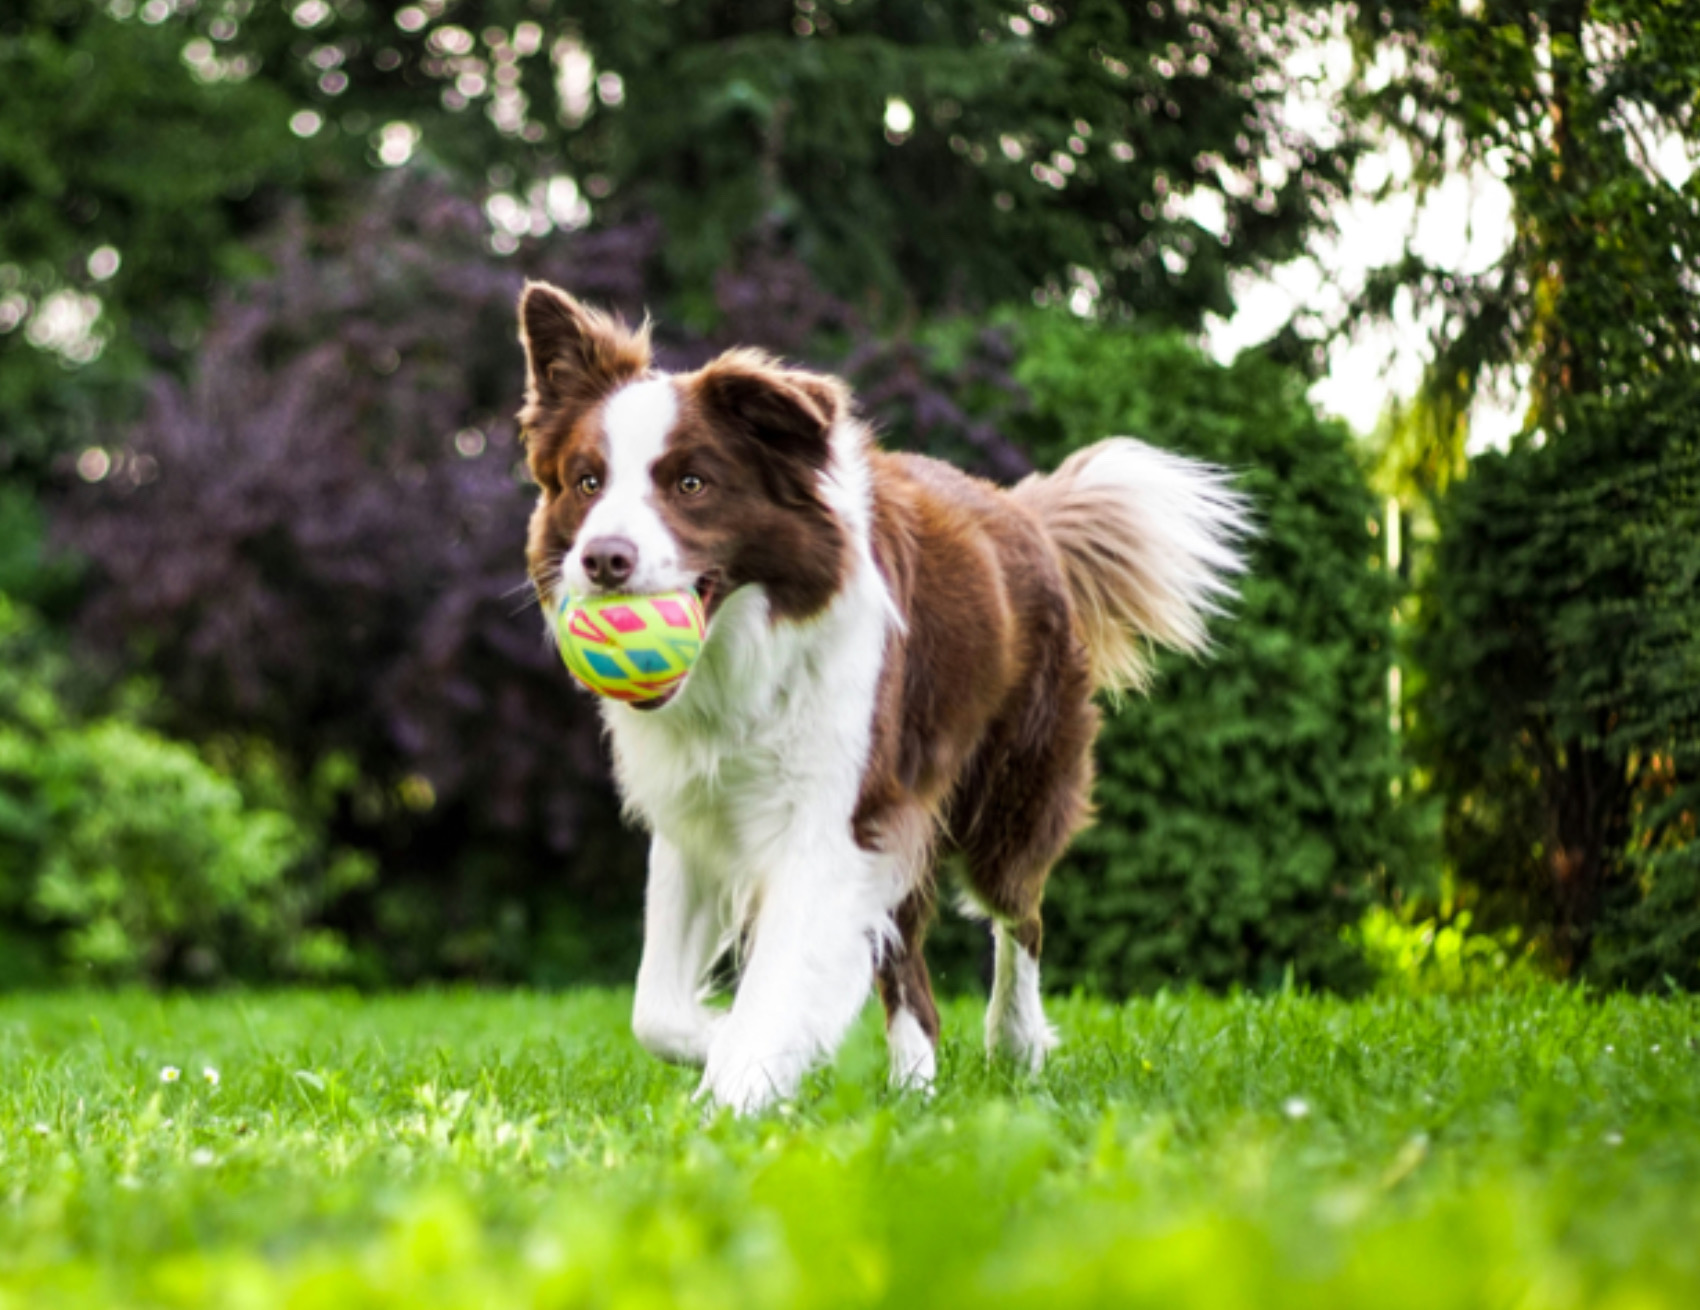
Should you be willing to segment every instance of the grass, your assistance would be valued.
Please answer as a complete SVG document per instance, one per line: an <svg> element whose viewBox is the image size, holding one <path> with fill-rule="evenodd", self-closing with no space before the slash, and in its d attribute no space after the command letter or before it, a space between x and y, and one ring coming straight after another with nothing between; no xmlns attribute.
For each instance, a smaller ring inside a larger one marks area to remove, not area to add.
<svg viewBox="0 0 1700 1310"><path fill-rule="evenodd" d="M1539 989L1472 1000L1161 997L1120 1006L1079 998L1052 1007L1067 1044L1039 1082L984 1064L975 1042L979 1005L947 1006L941 1091L931 1101L887 1093L873 1016L799 1106L754 1122L702 1121L689 1074L650 1062L626 1034L626 994L432 994L376 999L320 994L190 999L86 995L0 998L0 1308L62 1305L258 1307L472 1306L1102 1306L1679 1307L1700 1306L1700 1002L1604 998Z"/></svg>

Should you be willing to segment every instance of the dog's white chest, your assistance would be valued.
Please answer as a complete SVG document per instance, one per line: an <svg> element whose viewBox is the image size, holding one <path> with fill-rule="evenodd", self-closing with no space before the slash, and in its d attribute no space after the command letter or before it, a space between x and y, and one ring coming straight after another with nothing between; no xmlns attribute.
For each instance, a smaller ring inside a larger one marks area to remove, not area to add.
<svg viewBox="0 0 1700 1310"><path fill-rule="evenodd" d="M850 612L854 591L810 624L772 624L761 589L748 587L727 598L702 658L676 703L652 714L610 706L609 720L618 778L629 809L681 851L693 876L728 885L763 881L784 858L786 845L801 831L849 826L867 757L884 626Z"/></svg>

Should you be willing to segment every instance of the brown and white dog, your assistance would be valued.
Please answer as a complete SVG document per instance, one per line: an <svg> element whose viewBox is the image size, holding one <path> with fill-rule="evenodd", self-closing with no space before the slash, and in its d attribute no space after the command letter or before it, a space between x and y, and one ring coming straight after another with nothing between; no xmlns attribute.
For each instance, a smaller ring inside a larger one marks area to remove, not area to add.
<svg viewBox="0 0 1700 1310"><path fill-rule="evenodd" d="M931 1084L939 1025L921 943L935 904L935 859L948 849L965 856L965 903L991 920L996 962L984 1038L1035 1070L1056 1041L1040 999L1041 900L1049 869L1088 817L1097 690L1145 686L1151 641L1196 653L1241 561L1247 506L1220 470L1125 439L1106 440L1006 492L926 457L880 452L839 380L790 369L755 351L731 351L690 375L655 371L646 335L535 282L520 299L529 388L521 422L540 499L530 524L528 568L547 607L569 594L699 589L709 613L706 646L683 687L658 709L602 702L628 811L652 834L642 956L632 1025L641 1044L661 1058L704 1067L700 1095L744 1113L793 1095L807 1070L831 1057L876 981L886 1010L892 1080L908 1086ZM715 961L739 944L746 950L730 1010L703 1003Z"/></svg>

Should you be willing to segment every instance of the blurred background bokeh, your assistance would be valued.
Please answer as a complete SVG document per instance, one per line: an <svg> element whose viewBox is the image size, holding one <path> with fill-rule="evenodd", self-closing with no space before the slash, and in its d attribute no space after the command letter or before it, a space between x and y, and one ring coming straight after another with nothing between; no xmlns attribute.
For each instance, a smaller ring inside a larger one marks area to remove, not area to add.
<svg viewBox="0 0 1700 1310"><path fill-rule="evenodd" d="M1140 0L418 0L8 0L0 14L0 986L470 980L551 986L628 977L637 951L643 843L621 825L591 707L546 647L521 566L529 491L513 426L523 378L512 307L528 275L654 322L663 364L688 368L730 344L757 344L849 378L884 439L1007 481L1115 432L1230 464L1256 500L1262 532L1244 593L1207 665L1171 660L1153 697L1117 708L1100 747L1099 822L1058 871L1046 909L1049 978L1116 994L1168 985L1475 985L1529 970L1647 988L1700 984L1700 277L1700 23L1683 0ZM938 940L946 988L977 985L977 939L948 925ZM1351 386L1379 397L1359 432L1317 402ZM1452 221L1469 239L1436 243L1432 221Z"/></svg>

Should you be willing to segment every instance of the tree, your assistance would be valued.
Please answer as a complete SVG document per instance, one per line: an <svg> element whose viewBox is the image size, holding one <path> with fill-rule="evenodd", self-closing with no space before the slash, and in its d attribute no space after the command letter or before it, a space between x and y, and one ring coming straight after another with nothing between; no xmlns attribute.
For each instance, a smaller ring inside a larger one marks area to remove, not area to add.
<svg viewBox="0 0 1700 1310"><path fill-rule="evenodd" d="M1433 492L1461 470L1470 401L1485 378L1525 376L1531 403L1523 432L1507 454L1479 457L1438 503L1439 543L1420 572L1412 742L1444 800L1448 858L1489 921L1529 928L1562 970L1645 984L1667 975L1694 982L1692 909L1664 917L1693 898L1693 800L1700 732L1689 706L1700 684L1693 641L1693 428L1683 419L1700 383L1700 286L1691 273L1700 222L1700 181L1672 163L1700 155L1700 31L1688 6L1657 0L1448 0L1366 5L1360 12L1360 110L1410 144L1424 182L1459 168L1493 169L1512 196L1515 236L1497 265L1473 277L1434 267L1414 254L1373 280L1362 313L1384 312L1399 294L1439 320L1427 386L1396 455L1410 481ZM1611 934L1610 964L1593 958L1600 932Z"/></svg>
<svg viewBox="0 0 1700 1310"><path fill-rule="evenodd" d="M274 184L299 177L303 154L287 127L290 100L264 79L237 77L197 81L181 60L182 33L173 26L120 22L82 0L21 0L0 14L0 158L0 475L35 476L49 457L74 441L95 441L109 421L127 411L125 396L150 361L180 357L193 343L214 278L254 270L242 241L273 214Z"/></svg>
<svg viewBox="0 0 1700 1310"><path fill-rule="evenodd" d="M800 257L823 285L879 320L947 305L971 310L1033 294L1072 296L1189 329L1230 306L1228 276L1294 254L1341 190L1354 149L1337 128L1307 135L1283 120L1286 57L1328 7L1316 0L1248 5L1200 0L1050 6L977 0L912 5L873 0L743 0L739 4L681 5L655 0L464 0L406 5L175 5L124 0L26 0L0 20L0 62L11 90L0 113L0 260L14 328L59 296L58 319L104 310L109 341L134 332L152 354L184 348L201 322L211 278L255 271L241 244L289 193L330 194L366 165L395 166L420 152L489 194L501 246L557 228L661 217L668 309L706 328L716 308L715 278L752 247ZM18 414L47 403L54 374L39 360L6 405ZM29 359L13 337L0 339L13 363ZM93 348L77 333L70 358Z"/></svg>
<svg viewBox="0 0 1700 1310"><path fill-rule="evenodd" d="M1483 455L1441 503L1440 534L1415 638L1424 681L1414 731L1415 746L1448 802L1444 828L1448 849L1487 926L1520 925L1544 945L1562 971L1613 983L1700 986L1700 598L1700 377L1677 375L1626 397L1572 401L1565 436L1535 449Z"/></svg>
<svg viewBox="0 0 1700 1310"><path fill-rule="evenodd" d="M1397 296L1408 295L1419 317L1432 312L1438 321L1427 388L1433 434L1454 467L1462 450L1470 402L1483 380L1525 369L1532 403L1527 430L1562 428L1564 397L1616 393L1693 362L1700 347L1700 288L1691 275L1700 228L1700 182L1676 161L1700 158L1700 31L1689 6L1668 0L1401 0L1359 6L1356 33L1361 69L1353 100L1358 115L1410 146L1419 185L1430 185L1457 171L1486 170L1501 178L1512 196L1514 236L1501 259L1480 274L1461 274L1412 253L1372 278L1358 314L1386 314Z"/></svg>
<svg viewBox="0 0 1700 1310"><path fill-rule="evenodd" d="M1008 479L1024 473L1014 333L976 321L953 350L938 349L926 325L951 310L1068 296L1084 312L1189 327L1228 304L1229 276L1295 251L1346 174L1354 146L1343 130L1307 135L1284 123L1284 55L1323 5L1204 3L1042 5L751 0L722 6L530 0L264 6L35 0L0 25L9 53L61 78L97 73L106 98L65 116L0 104L0 127L59 169L59 193L20 171L5 184L30 198L30 271L29 314L59 290L102 299L108 351L78 373L47 372L86 410L75 425L44 409L27 477L69 472L66 445L91 483L54 486L56 534L92 564L78 626L88 648L149 670L168 692L170 730L201 741L235 728L265 736L300 778L329 760L353 760L358 776L336 817L337 835L382 855L387 876L341 927L385 955L395 973L519 974L550 932L604 964L630 949L633 847L618 838L591 722L513 599L526 490L513 479L507 444L520 374L509 313L521 269L545 274L635 316L655 309L668 362L689 365L736 338L844 371L891 435ZM103 191L96 222L77 226L52 199L107 183L77 146L102 118L135 114L137 184ZM194 123L192 159L142 130L171 107ZM121 257L117 276L99 279L90 258L107 245ZM113 370L110 403L90 404L94 368Z"/></svg>

